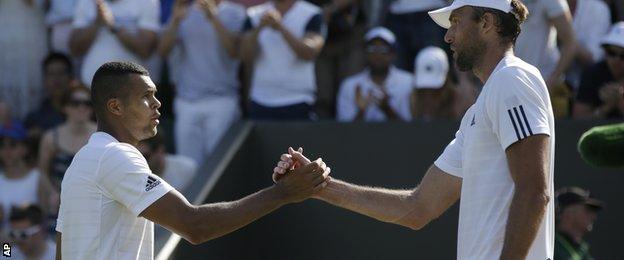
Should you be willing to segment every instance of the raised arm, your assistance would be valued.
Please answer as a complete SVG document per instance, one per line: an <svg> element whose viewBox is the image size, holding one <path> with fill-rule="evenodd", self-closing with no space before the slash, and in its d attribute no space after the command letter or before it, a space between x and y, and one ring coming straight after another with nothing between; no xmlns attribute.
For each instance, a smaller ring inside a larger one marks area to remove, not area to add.
<svg viewBox="0 0 624 260"><path fill-rule="evenodd" d="M149 30L143 29L139 29L137 33L132 33L122 28L117 28L119 29L114 30L114 34L124 47L142 59L146 59L150 57L153 52L155 46L157 42L157 36L156 32Z"/></svg>
<svg viewBox="0 0 624 260"><path fill-rule="evenodd" d="M313 197L337 206L374 218L380 221L396 224L418 230L438 217L457 201L460 195L462 179L458 177L453 176L444 172L435 166L431 166L426 173L418 187L410 190L394 190L381 188L361 186L334 179L330 179L326 188ZM282 174L294 164L305 165L307 160L298 152L291 151L290 154L283 155L275 170L276 174ZM286 176L291 174L286 172Z"/></svg>
<svg viewBox="0 0 624 260"><path fill-rule="evenodd" d="M70 35L69 42L69 46L72 54L79 57L84 55L89 49L93 43L101 27L111 27L114 19L112 14L103 0L96 0L96 19L92 23L87 26L73 29ZM83 16L86 11L84 11L85 7L81 5L77 7L78 9L78 15L77 20L81 20L85 19Z"/></svg>
<svg viewBox="0 0 624 260"><path fill-rule="evenodd" d="M166 58L175 45L176 43L178 31L180 24L182 20L186 15L188 11L188 4L183 0L176 0L174 4L172 15L168 24L164 31L162 33L159 40L157 50L158 53L161 57Z"/></svg>
<svg viewBox="0 0 624 260"><path fill-rule="evenodd" d="M550 20L556 29L558 42L560 43L560 58L554 70L547 80L547 84L549 88L555 87L556 84L569 68L576 55L577 42L574 31L572 27L572 19L569 12L565 12L565 13Z"/></svg>
<svg viewBox="0 0 624 260"><path fill-rule="evenodd" d="M504 245L500 259L525 259L532 244L536 236L545 213L547 205L550 199L548 191L548 179L550 156L549 151L550 141L550 137L546 135L541 134L526 138L513 144L507 148L506 153L511 175L515 185L515 189L509 212L505 234Z"/></svg>
<svg viewBox="0 0 624 260"><path fill-rule="evenodd" d="M325 42L324 36L320 33L324 25L321 16L314 16L308 24L305 35L300 39L294 36L282 23L282 17L280 13L274 10L267 12L262 20L266 19L268 24L275 30L281 33L281 34L287 43L299 59L308 60L313 60L320 54ZM313 29L310 27L316 27Z"/></svg>
<svg viewBox="0 0 624 260"><path fill-rule="evenodd" d="M263 18L259 26L251 28L243 35L241 43L240 50L241 57L243 62L249 64L253 63L258 54L258 39L259 35L262 30L266 25L266 19ZM251 18L247 18L246 25L244 26L251 26Z"/></svg>
<svg viewBox="0 0 624 260"><path fill-rule="evenodd" d="M293 174L280 179L275 185L262 190L236 201L208 204L197 206L190 204L179 192L172 190L151 205L142 212L141 216L151 220L180 235L193 244L198 244L224 235L242 227L286 204L305 200L325 187L330 169L325 167L321 160L317 160L304 169Z"/></svg>
<svg viewBox="0 0 624 260"><path fill-rule="evenodd" d="M212 23L217 33L217 37L224 48L230 57L234 58L238 58L239 54L240 35L237 33L229 30L223 23L219 18L217 14L217 6L214 0L202 0L199 2L206 16Z"/></svg>

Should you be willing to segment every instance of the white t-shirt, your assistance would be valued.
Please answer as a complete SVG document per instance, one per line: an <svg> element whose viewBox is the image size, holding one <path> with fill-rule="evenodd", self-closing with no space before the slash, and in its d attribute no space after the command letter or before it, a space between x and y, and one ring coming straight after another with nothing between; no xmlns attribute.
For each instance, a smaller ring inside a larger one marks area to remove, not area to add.
<svg viewBox="0 0 624 260"><path fill-rule="evenodd" d="M166 163L165 168L161 177L165 180L173 187L177 190L182 192L192 181L197 171L197 163L192 159L188 157L180 155L167 154L165 158Z"/></svg>
<svg viewBox="0 0 624 260"><path fill-rule="evenodd" d="M102 27L97 34L95 39L84 58L81 74L81 80L85 85L90 86L93 76L99 67L103 64L110 61L131 61L145 65L147 63L135 55L129 50L107 29ZM158 0L118 0L114 1L105 1L113 14L116 26L135 33L140 29L148 30L156 32L159 30L159 15L160 9ZM76 7L73 24L74 28L81 28L86 27L93 23L97 16L95 0L79 0Z"/></svg>
<svg viewBox="0 0 624 260"><path fill-rule="evenodd" d="M145 159L133 145L119 142L109 134L102 132L95 132L91 137L87 145L80 149L66 173L61 185L61 201L56 230L62 234L62 259L153 259L153 222L139 216L140 213L157 200L173 189L169 184L151 172Z"/></svg>
<svg viewBox="0 0 624 260"><path fill-rule="evenodd" d="M38 202L38 196L37 198L40 176L40 172L35 169L31 169L26 175L19 179L9 179L4 174L0 174L0 204L4 213L4 218L0 222L0 229L7 226L9 221L8 222L11 206L17 206L27 204L33 204Z"/></svg>
<svg viewBox="0 0 624 260"><path fill-rule="evenodd" d="M359 85L363 95L368 95L369 91L375 96L380 98L384 95L377 85L372 81L369 70L366 70L344 80L340 88L337 98L337 121L353 121L357 115L358 109L356 102L356 90ZM390 105L402 120L409 121L412 117L410 107L410 95L412 91L413 79L412 74L394 67L391 67L388 75L384 84L388 93ZM377 106L373 104L368 107L364 116L364 121L387 121L385 113Z"/></svg>
<svg viewBox="0 0 624 260"><path fill-rule="evenodd" d="M45 239L46 248L45 246L45 251L41 257L36 260L55 260L56 258L56 243L49 239ZM19 248L18 246L15 246L12 251L11 260L27 260L26 256L24 254Z"/></svg>
<svg viewBox="0 0 624 260"><path fill-rule="evenodd" d="M548 91L542 76L536 68L513 56L509 55L502 59L488 79L474 105L470 107L464 116L454 139L435 162L436 166L447 173L462 178L457 253L459 259L499 259L503 245L509 210L514 192L514 183L511 177L505 151L511 144L533 135L545 134L550 136L550 169L548 178L548 194L553 198L554 140L554 119ZM554 206L550 201L536 237L530 249L527 259L545 260L553 258L554 242Z"/></svg>
<svg viewBox="0 0 624 260"><path fill-rule="evenodd" d="M557 47L556 37L557 37L556 31L550 20L565 14L565 12L569 12L569 8L566 0L523 0L529 11L529 16L525 22L521 26L522 31L517 40L515 47L515 52L517 56L533 66L536 66L545 77L549 77L555 69L560 57L560 53Z"/></svg>

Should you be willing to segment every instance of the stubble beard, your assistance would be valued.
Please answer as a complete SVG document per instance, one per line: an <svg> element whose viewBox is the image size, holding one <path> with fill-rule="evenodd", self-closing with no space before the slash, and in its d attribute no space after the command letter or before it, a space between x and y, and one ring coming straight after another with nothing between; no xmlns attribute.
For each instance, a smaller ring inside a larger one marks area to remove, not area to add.
<svg viewBox="0 0 624 260"><path fill-rule="evenodd" d="M485 52L486 46L482 40L478 39L474 39L473 41L467 43L462 50L456 50L456 55L457 57L455 61L460 71L472 71L476 64L480 62Z"/></svg>

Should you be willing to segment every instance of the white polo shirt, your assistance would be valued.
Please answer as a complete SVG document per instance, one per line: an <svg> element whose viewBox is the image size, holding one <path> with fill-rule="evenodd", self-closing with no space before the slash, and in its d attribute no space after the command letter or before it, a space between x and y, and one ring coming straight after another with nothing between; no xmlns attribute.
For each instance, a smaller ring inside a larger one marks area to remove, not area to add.
<svg viewBox="0 0 624 260"><path fill-rule="evenodd" d="M63 179L61 187L61 203L56 230L62 234L62 259L153 259L153 222L138 216L141 212L172 189L170 185L151 172L145 159L139 151L132 145L120 142L105 132L95 132L89 141L75 156Z"/></svg>
<svg viewBox="0 0 624 260"><path fill-rule="evenodd" d="M542 76L536 68L516 57L510 55L503 58L488 79L474 105L468 109L462 120L455 139L448 145L440 157L435 161L435 165L446 173L462 178L457 253L458 259L499 259L503 245L510 205L514 194L514 183L511 177L505 151L512 144L533 135L545 134L550 136L550 170L547 177L549 195L553 198L554 140L554 119L548 91ZM553 258L554 242L554 208L552 200L548 205L537 235L530 249L527 259L545 260Z"/></svg>
<svg viewBox="0 0 624 260"><path fill-rule="evenodd" d="M369 92L378 97L382 97L383 93L377 85L372 80L368 69L344 80L340 88L337 98L337 121L353 121L357 115L358 111L356 96L356 90L359 85L363 95L368 95ZM391 67L384 84L389 98L389 105L397 114L401 120L410 121L412 117L410 107L410 95L412 91L413 82L413 78L412 74L394 67ZM368 107L364 115L364 121L378 122L387 120L385 113L377 106L373 104Z"/></svg>

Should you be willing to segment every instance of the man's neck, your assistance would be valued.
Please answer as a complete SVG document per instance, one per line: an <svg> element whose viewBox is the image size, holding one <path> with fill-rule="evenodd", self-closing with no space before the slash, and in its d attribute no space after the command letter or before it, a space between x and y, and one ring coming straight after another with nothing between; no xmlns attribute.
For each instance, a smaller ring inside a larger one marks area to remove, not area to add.
<svg viewBox="0 0 624 260"><path fill-rule="evenodd" d="M25 176L29 169L28 168L27 164L23 161L18 161L20 162L15 162L11 164L5 165L4 169L5 173L4 173L7 178L10 179L17 179L22 177Z"/></svg>
<svg viewBox="0 0 624 260"><path fill-rule="evenodd" d="M388 68L377 70L370 70L370 76L372 81L376 84L380 86L383 85L383 84L386 80L390 70L389 66Z"/></svg>
<svg viewBox="0 0 624 260"><path fill-rule="evenodd" d="M41 241L43 242L38 244L33 249L28 256L30 258L34 259L38 259L42 257L45 253L47 249L47 246L45 241Z"/></svg>
<svg viewBox="0 0 624 260"><path fill-rule="evenodd" d="M104 132L112 136L120 142L127 143L132 145L136 147L138 144L139 140L134 139L130 133L126 130L119 127L117 127L111 126L103 122L98 122L98 127L97 131Z"/></svg>
<svg viewBox="0 0 624 260"><path fill-rule="evenodd" d="M292 7L297 0L276 0L278 1L274 1L275 8L283 15L284 14Z"/></svg>
<svg viewBox="0 0 624 260"><path fill-rule="evenodd" d="M497 46L493 48L486 48L486 52L483 56L481 62L473 68L473 72L477 78L479 78L482 83L485 83L491 75L496 67L504 57L508 54L513 54L513 50L511 46L505 47Z"/></svg>

